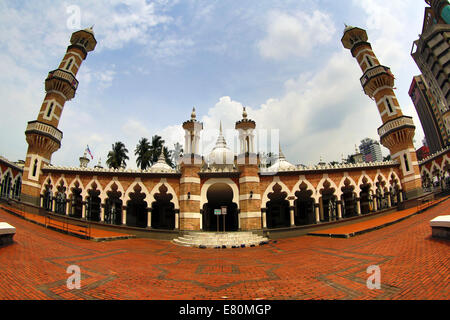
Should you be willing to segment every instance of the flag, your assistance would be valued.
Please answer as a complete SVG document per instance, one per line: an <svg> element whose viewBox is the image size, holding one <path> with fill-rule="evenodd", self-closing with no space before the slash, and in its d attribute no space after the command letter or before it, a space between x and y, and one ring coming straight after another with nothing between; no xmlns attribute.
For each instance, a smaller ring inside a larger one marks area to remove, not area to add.
<svg viewBox="0 0 450 320"><path fill-rule="evenodd" d="M91 157L92 161L93 159L93 157L88 145L87 144L87 149L86 149Z"/></svg>

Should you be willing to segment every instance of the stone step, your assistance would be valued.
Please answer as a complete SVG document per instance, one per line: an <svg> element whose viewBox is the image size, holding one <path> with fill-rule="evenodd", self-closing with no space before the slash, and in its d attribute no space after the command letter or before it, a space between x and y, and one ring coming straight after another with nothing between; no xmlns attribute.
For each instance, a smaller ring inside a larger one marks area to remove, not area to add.
<svg viewBox="0 0 450 320"><path fill-rule="evenodd" d="M203 248L220 248L224 247L229 248L246 246L244 247L257 246L268 243L268 239L252 232L217 233L211 232L187 232L174 240L173 239L172 243L182 246L198 247Z"/></svg>

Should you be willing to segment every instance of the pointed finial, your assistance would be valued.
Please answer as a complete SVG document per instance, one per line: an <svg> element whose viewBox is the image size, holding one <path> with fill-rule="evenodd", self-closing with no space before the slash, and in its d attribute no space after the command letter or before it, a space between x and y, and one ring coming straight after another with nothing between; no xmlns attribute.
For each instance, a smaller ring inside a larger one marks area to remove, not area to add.
<svg viewBox="0 0 450 320"><path fill-rule="evenodd" d="M223 132L222 127L222 121L220 121L220 134L224 133Z"/></svg>
<svg viewBox="0 0 450 320"><path fill-rule="evenodd" d="M279 143L279 159L284 159L285 157L282 151L281 147L281 143Z"/></svg>
<svg viewBox="0 0 450 320"><path fill-rule="evenodd" d="M355 150L356 154L360 152L359 151L356 144L355 145Z"/></svg>
<svg viewBox="0 0 450 320"><path fill-rule="evenodd" d="M195 120L196 118L196 111L194 106L191 114L191 120Z"/></svg>
<svg viewBox="0 0 450 320"><path fill-rule="evenodd" d="M243 107L243 119L247 119L248 114L247 116L247 114L246 107Z"/></svg>

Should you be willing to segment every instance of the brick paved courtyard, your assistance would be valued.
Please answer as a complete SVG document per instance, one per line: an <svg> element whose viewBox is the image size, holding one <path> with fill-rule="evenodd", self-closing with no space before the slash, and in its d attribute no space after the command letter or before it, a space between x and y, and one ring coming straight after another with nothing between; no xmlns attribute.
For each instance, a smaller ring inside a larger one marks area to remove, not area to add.
<svg viewBox="0 0 450 320"><path fill-rule="evenodd" d="M14 244L0 248L0 299L223 299L436 299L450 299L449 271L450 255L450 242L431 238L430 219L450 212L450 199L436 207L385 228L348 239L336 239L307 236L281 240L262 247L225 250L182 248L168 242L145 239L133 239L99 243L80 239L50 230L26 221L0 210L0 221L8 222L17 228ZM82 269L81 290L67 290L66 283L68 276L66 270L69 265L78 265ZM367 275L366 270L370 265L378 265L381 270L381 290L369 290L366 286Z"/></svg>

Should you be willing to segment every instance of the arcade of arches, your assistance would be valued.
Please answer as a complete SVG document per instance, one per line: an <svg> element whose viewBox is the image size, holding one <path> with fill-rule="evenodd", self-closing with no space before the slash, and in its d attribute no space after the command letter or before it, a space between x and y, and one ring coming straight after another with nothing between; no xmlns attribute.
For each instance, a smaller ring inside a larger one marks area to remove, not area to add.
<svg viewBox="0 0 450 320"><path fill-rule="evenodd" d="M378 167L350 168L346 171L319 171L300 176L296 172L273 176L258 174L258 177L242 178L218 172L216 181L210 183L205 191L200 187L215 175L210 173L204 178L180 178L179 173L167 174L163 177L152 178L152 173L138 178L123 174L111 174L103 176L101 172L92 173L66 170L46 169L42 178L41 207L58 214L100 223L141 228L166 230L201 230L214 232L220 230L230 231L287 228L311 225L360 216L399 205L404 200L400 170L396 163ZM446 155L441 162L421 167L425 185L428 181L433 183L437 176L447 179L450 162ZM11 177L6 171L2 176L2 191L20 184L20 179ZM252 229L243 229L243 219L253 217L261 223ZM198 219L193 229L184 228L183 219ZM214 212L226 208L227 215L217 217ZM247 200L256 205L244 212L242 208L248 208ZM188 210L185 203L189 203Z"/></svg>

